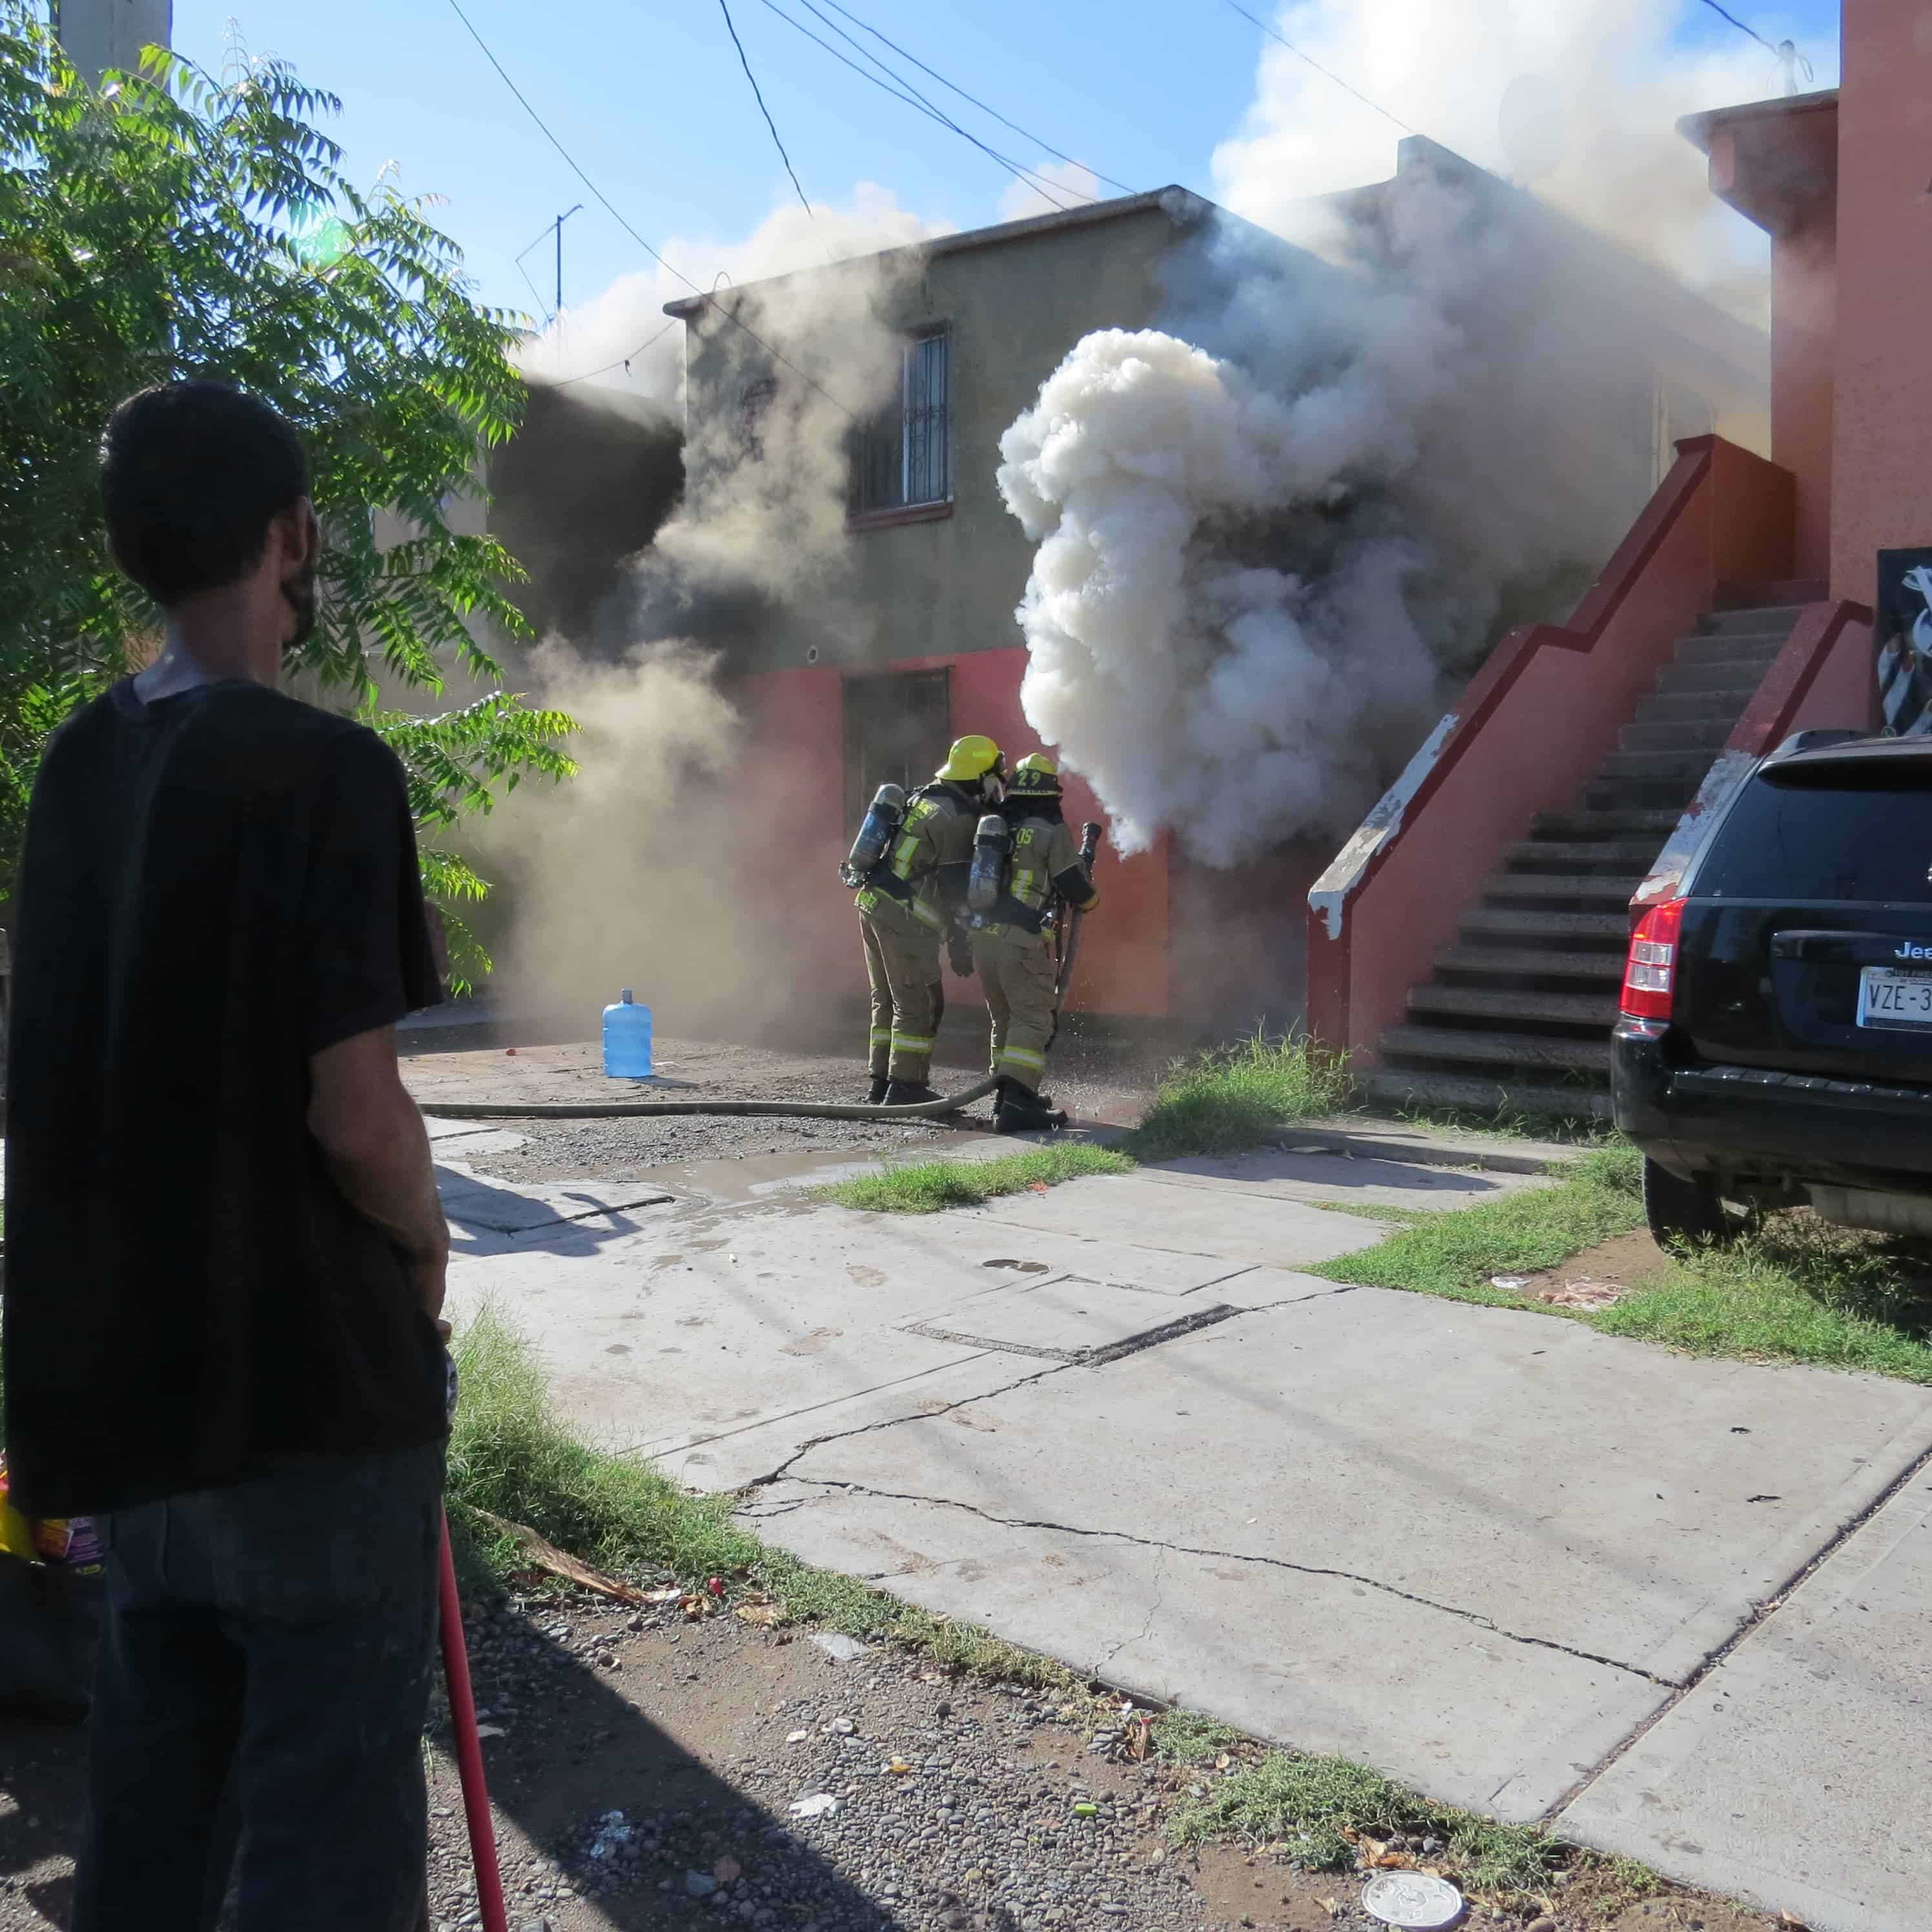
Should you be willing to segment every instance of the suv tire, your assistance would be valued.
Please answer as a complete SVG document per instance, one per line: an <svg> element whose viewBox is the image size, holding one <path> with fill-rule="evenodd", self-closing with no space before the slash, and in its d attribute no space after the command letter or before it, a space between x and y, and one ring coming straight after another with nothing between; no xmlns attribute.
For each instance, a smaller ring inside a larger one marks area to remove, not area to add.
<svg viewBox="0 0 1932 1932"><path fill-rule="evenodd" d="M1663 1247L1718 1241L1736 1238L1742 1230L1742 1225L1728 1215L1712 1176L1700 1174L1682 1178L1647 1156L1642 1165L1642 1192L1646 1221L1652 1238Z"/></svg>

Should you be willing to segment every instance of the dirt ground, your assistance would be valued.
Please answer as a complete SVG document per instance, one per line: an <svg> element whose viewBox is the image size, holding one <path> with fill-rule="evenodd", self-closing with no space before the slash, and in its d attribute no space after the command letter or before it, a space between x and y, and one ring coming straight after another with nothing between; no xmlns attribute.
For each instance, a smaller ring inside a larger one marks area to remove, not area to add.
<svg viewBox="0 0 1932 1932"><path fill-rule="evenodd" d="M536 1597L475 1615L468 1628L512 1927L519 1932L642 1932L743 1924L791 1932L1228 1932L1241 1927L1292 1932L1370 1932L1357 1873L1311 1874L1234 1846L1182 1852L1166 1833L1174 1810L1238 1766L1242 1755L1192 1768L1133 1760L1136 1720L1103 1701L946 1681L916 1654L879 1648L839 1662L806 1634L754 1628L724 1613L692 1624L676 1606L639 1612L575 1594ZM0 1932L44 1932L68 1924L70 1842L80 1794L80 1740L74 1732L0 1729ZM1551 1932L1771 1932L1769 1919L1667 1887L1604 1912L1603 1894L1588 1878L1528 1907L1498 1914L1479 1901L1467 1922ZM440 1932L464 1932L478 1922L458 1784L440 1723L430 1752L432 1922ZM822 1794L837 1805L824 1816L796 1817L794 1804Z"/></svg>
<svg viewBox="0 0 1932 1932"><path fill-rule="evenodd" d="M1644 1229L1611 1238L1572 1256L1555 1268L1504 1278L1521 1285L1515 1289L1527 1300L1585 1308L1609 1305L1668 1266L1672 1258Z"/></svg>
<svg viewBox="0 0 1932 1932"><path fill-rule="evenodd" d="M412 1095L432 1114L439 1103L734 1097L862 1103L869 1080L857 1051L846 1057L748 1046L660 1038L654 1045L655 1077L649 1083L607 1080L594 1042L406 1052L404 1076ZM939 1152L962 1131L989 1131L992 1102L982 1100L954 1125L698 1115L580 1121L505 1120L504 1127L526 1138L524 1149L490 1155L488 1169L503 1179L534 1184L575 1178L629 1178L633 1170L709 1159L849 1149L896 1154ZM1070 1034L1055 1046L1048 1085L1057 1105L1083 1123L1128 1126L1138 1120L1165 1057L1158 1051ZM978 1036L964 1028L934 1070L940 1091L959 1091L984 1077Z"/></svg>

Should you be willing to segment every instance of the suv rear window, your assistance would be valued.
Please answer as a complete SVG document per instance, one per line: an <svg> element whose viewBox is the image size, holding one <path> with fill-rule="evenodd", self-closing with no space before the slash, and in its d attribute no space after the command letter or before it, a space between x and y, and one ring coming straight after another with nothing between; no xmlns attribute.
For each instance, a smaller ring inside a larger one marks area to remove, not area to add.
<svg viewBox="0 0 1932 1932"><path fill-rule="evenodd" d="M1932 758L1878 771L1824 767L1781 774L1777 783L1762 773L1753 778L1736 800L1696 871L1690 890L1696 897L1761 900L1846 901L1932 905Z"/></svg>

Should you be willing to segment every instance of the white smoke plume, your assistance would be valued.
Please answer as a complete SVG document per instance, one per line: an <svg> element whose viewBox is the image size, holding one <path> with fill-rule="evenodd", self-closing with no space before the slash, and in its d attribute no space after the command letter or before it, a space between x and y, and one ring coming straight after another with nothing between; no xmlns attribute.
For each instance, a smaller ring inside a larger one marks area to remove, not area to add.
<svg viewBox="0 0 1932 1932"><path fill-rule="evenodd" d="M590 302L566 310L517 349L517 364L532 382L568 382L589 391L607 389L651 400L670 414L681 410L684 358L683 326L662 314L664 303L687 298L698 290L721 295L737 285L914 244L950 230L900 206L889 190L862 182L845 205L818 205L812 216L788 200L778 202L751 233L736 242L701 236L668 238L662 245L662 255L692 279L688 283L660 263L620 277Z"/></svg>
<svg viewBox="0 0 1932 1932"><path fill-rule="evenodd" d="M509 923L494 944L495 970L529 1009L557 1016L594 1014L628 985L670 1024L685 1028L733 1018L756 1023L771 1004L770 935L758 932L755 909L763 902L746 867L758 844L746 837L746 803L732 781L742 751L744 724L716 688L708 657L686 646L662 642L609 664L591 663L556 640L533 652L530 668L545 698L576 717L581 729L570 746L579 774L560 788L520 788L471 834L476 861L498 891L490 906Z"/></svg>
<svg viewBox="0 0 1932 1932"><path fill-rule="evenodd" d="M1216 198L1232 211L1281 232L1295 232L1304 198L1351 188L1386 175L1389 146L1400 129L1308 64L1317 61L1408 126L1635 248L1750 320L1763 320L1765 238L1708 193L1703 158L1676 130L1681 115L1781 93L1784 70L1767 49L1702 16L1694 0L1301 0L1275 10L1277 28L1309 61L1272 40L1264 43L1254 99L1241 127L1213 156ZM1837 46L1801 38L1799 46L1814 64L1809 87L1835 84ZM1776 10L1754 11L1752 22L1775 43L1782 31ZM1712 28L1694 46L1679 36L1691 20Z"/></svg>
<svg viewBox="0 0 1932 1932"><path fill-rule="evenodd" d="M858 635L864 618L844 598L845 434L852 417L877 406L897 371L897 338L884 320L899 276L917 272L917 252L874 260L942 231L864 188L845 209L778 208L740 244L666 244L664 254L718 292L692 328L708 396L728 406L706 411L682 448L683 500L621 571L619 590L530 656L528 688L578 720L578 777L558 788L524 787L500 807L475 838L478 868L501 889L493 941L499 974L520 1001L556 1014L593 1012L628 984L672 1028L746 1035L780 1016L798 986L820 985L832 968L806 958L784 910L794 844L769 836L783 812L785 776L770 747L747 760L747 724L719 685L718 644L752 635L770 614ZM524 350L524 368L535 379L596 368L668 328L621 370L561 392L578 403L626 397L682 420L687 325L662 316L662 304L691 292L662 272L627 277ZM559 442L558 463L581 462L587 446L582 435ZM541 473L519 479L524 497L544 495Z"/></svg>
<svg viewBox="0 0 1932 1932"><path fill-rule="evenodd" d="M1190 854L1215 866L1240 863L1303 832L1342 836L1398 769L1506 619L1556 616L1609 555L1648 488L1650 381L1682 311L1659 276L1585 238L1577 215L1661 263L1698 268L1709 292L1760 305L1762 279L1713 224L1701 158L1675 132L1676 113L1768 92L1762 51L1688 58L1671 50L1672 1L1312 0L1279 10L1282 33L1409 121L1475 160L1499 163L1498 99L1513 76L1536 74L1532 108L1563 103L1560 128L1515 134L1560 218L1517 190L1424 163L1368 199L1341 193L1388 178L1396 131L1358 100L1270 43L1246 129L1216 153L1216 178L1232 206L1301 245L1280 245L1240 222L1218 223L1173 278L1166 333L1104 332L1079 343L1002 441L1001 490L1039 550L1019 618L1030 657L1022 698L1030 723L1094 784L1128 850L1171 829Z"/></svg>

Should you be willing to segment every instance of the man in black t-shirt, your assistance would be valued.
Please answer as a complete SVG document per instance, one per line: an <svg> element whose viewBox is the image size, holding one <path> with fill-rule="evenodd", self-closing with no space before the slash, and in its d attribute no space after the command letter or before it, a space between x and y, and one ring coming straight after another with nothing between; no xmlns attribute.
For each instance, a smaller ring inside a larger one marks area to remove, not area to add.
<svg viewBox="0 0 1932 1932"><path fill-rule="evenodd" d="M278 693L281 656L314 628L319 533L296 436L266 404L222 385L192 382L146 391L121 405L104 434L100 479L112 555L164 614L165 646L154 663L69 718L50 741L33 795L20 879L10 1039L4 1350L7 1450L14 1500L33 1515L98 1516L108 1547L106 1600L75 1932L208 1932L232 1875L243 1932L406 1932L424 1922L426 1818L419 1746L434 1653L445 1423L442 1300L448 1244L423 1125L398 1075L394 1023L438 998L403 770L373 733Z"/></svg>

